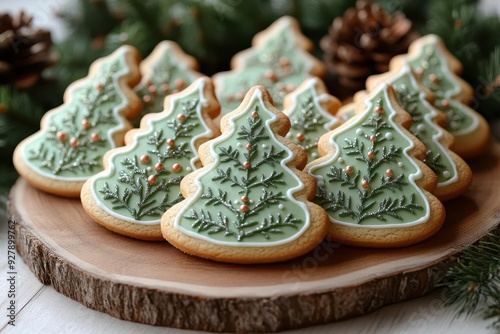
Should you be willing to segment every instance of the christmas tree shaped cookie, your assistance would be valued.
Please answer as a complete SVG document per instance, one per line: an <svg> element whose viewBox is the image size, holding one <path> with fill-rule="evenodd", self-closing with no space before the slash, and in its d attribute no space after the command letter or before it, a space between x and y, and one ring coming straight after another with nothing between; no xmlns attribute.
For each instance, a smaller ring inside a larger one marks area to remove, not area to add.
<svg viewBox="0 0 500 334"><path fill-rule="evenodd" d="M314 201L326 210L330 218L330 236L338 242L353 245L369 247L397 247L412 244L430 237L440 229L445 217L444 206L429 192L435 190L437 179L435 175L423 162L416 160L425 158L425 146L405 129L411 124L411 116L398 106L392 87L386 85L382 85L356 104L357 117L321 137L319 144L319 150L324 156L310 163L304 170L318 180L318 190Z"/></svg>
<svg viewBox="0 0 500 334"><path fill-rule="evenodd" d="M219 114L220 108L214 96L212 81L205 77L198 79L182 92L168 96L165 100L163 112L146 115L142 120L140 128L129 131L125 137L126 146L109 151L104 158L105 170L91 178L84 184L81 196L84 209L98 223L117 233L144 240L163 240L160 228L160 220L163 213L170 207L182 199L179 188L182 178L200 166L197 149L202 143L220 134L212 119Z"/></svg>
<svg viewBox="0 0 500 334"><path fill-rule="evenodd" d="M418 39L411 44L408 54L395 57L390 64L391 70L397 70L409 63L416 72L424 86L430 89L436 98L434 106L447 114L446 130L450 132L456 139L451 149L464 158L472 158L481 154L487 147L489 140L489 126L482 116L467 106L473 100L473 91L469 84L456 75L462 71L462 66L456 58L449 53L441 39L435 35L428 35Z"/></svg>
<svg viewBox="0 0 500 334"><path fill-rule="evenodd" d="M366 84L368 91L374 90L377 85L385 83L391 84L394 88L399 105L412 116L413 121L409 131L425 145L427 150L427 155L423 162L434 171L438 178L438 185L433 194L442 201L456 197L466 191L472 182L472 173L468 165L457 155L448 149L454 140L453 136L437 124L445 125L446 116L431 105L427 99L433 100L432 94L423 87L418 81L409 65L396 70L390 71L383 74L369 77Z"/></svg>
<svg viewBox="0 0 500 334"><path fill-rule="evenodd" d="M182 50L175 42L169 41L161 41L155 48L149 56L140 63L140 68L142 76L141 82L133 89L143 102L143 107L141 115L135 119L135 125L138 125L142 116L151 113L159 112L163 110L163 102L165 97L170 94L179 92L191 84L197 78L202 75L197 72L198 66L196 59L186 54Z"/></svg>
<svg viewBox="0 0 500 334"><path fill-rule="evenodd" d="M186 199L168 210L162 218L161 226L164 237L173 245L186 253L218 261L238 263L264 263L282 261L296 257L311 250L319 244L328 232L328 217L322 208L309 201L315 194L316 187L314 179L299 170L304 167L307 157L304 151L292 142L282 137L290 128L289 119L275 108L267 90L261 86L256 86L249 91L239 108L223 117L221 123L222 135L202 145L199 150L201 160L204 167L185 177L181 184L181 192Z"/></svg>
<svg viewBox="0 0 500 334"><path fill-rule="evenodd" d="M63 105L47 113L42 119L40 131L21 142L14 153L14 163L18 172L34 186L45 191L63 196L78 197L84 182L90 177L103 169L102 158L107 151L123 144L124 133L131 127L127 119L132 119L140 113L141 107L140 101L131 88L140 81L139 66L140 58L138 52L130 46L123 46L110 55L94 62L91 66L88 76L70 85L65 92Z"/></svg>
<svg viewBox="0 0 500 334"><path fill-rule="evenodd" d="M324 65L307 52L313 49L313 44L301 33L297 21L291 17L286 16L279 19L268 28L255 36L252 43L253 47L236 54L232 60L232 71L219 73L214 76L214 83L216 87L216 94L221 104L223 114L236 109L243 99L247 91L254 85L263 85L268 89L272 96L278 109L282 109L283 101L286 94L292 91L311 75L323 77L326 72Z"/></svg>
<svg viewBox="0 0 500 334"><path fill-rule="evenodd" d="M305 81L293 92L286 96L284 102L285 108L283 112L290 118L291 124L291 128L286 137L300 146L308 155L308 161L318 158L317 147L318 141L320 137L340 124L340 120L334 116L341 105L340 101L336 98L328 94L326 87L319 78L310 78Z"/></svg>

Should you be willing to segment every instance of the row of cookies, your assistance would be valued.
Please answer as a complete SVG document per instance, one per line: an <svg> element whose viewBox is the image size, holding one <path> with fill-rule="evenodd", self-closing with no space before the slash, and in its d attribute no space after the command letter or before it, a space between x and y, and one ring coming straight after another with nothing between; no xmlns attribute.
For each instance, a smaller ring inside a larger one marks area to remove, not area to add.
<svg viewBox="0 0 500 334"><path fill-rule="evenodd" d="M88 170L92 174L99 170L99 155L104 155L104 171L86 182L81 196L86 209L93 218L112 230L141 239L161 239L158 219L170 207L180 202L179 187L183 187L185 197L194 194L205 201L191 201L191 206L214 204L229 211L223 216L220 212L201 208L187 214L183 204L180 211L188 222L180 223L183 219L166 219L165 226L175 225L175 228L165 228L163 233L171 243L188 252L226 262L267 262L288 259L313 248L324 236L329 225L335 239L351 244L370 246L397 246L416 242L433 234L445 219L439 201L430 200L423 190L392 200L383 190L394 192L407 187L405 172L422 177L426 181L410 182L411 189L433 190L432 171L409 173L415 156L425 159L425 150L408 148L412 154L402 156L408 165L398 160L398 168L386 168L384 178L377 169L392 161L391 146L382 145L398 136L388 130L381 139L363 134L353 140L369 139L372 150L366 152L368 159L361 156L354 159L360 161L364 159L369 163L364 167L346 163L354 153L339 158L338 145L323 139L318 150L327 157L312 162L305 168L312 177L297 172L305 166L304 152L288 140L279 137L288 133L287 117L279 116L279 125L269 125L271 119L282 114L272 107L273 103L265 89L253 88L241 106L235 108L240 111L257 108L257 103L269 118L259 131L279 134L268 135L272 142L258 145L253 142L261 137L249 136L246 143L237 142L224 148L225 158L221 158L212 142L208 149L208 142L200 152L201 162L233 163L232 169L211 168L212 176L218 182L206 194L199 188L208 182L199 182L198 173L189 173L201 166L197 159L197 147L212 137L223 138L225 131L234 135L236 130L231 117L222 121L223 136L217 137L220 129L211 120L220 110L209 79L200 79L188 89L165 100L165 111L142 118L141 129L131 131L124 136L124 130L130 127L121 115L137 117L137 99L129 88L137 84L137 70L129 65L138 60L131 47L116 52L107 62L99 61L92 67L88 79L71 86L67 93L67 103L60 108L67 109L66 115L44 119L45 135L34 136L36 144L27 145L28 141L20 146L20 154L14 155L23 175L35 185L43 184L44 190L56 183L59 187L60 177L38 182L21 163L39 161L39 168L61 174L72 174L69 181L80 187L88 176L72 176ZM290 107L285 109L292 119L289 136L309 152L309 159L314 160L319 154L316 152L318 136L341 123L326 111L335 112L341 104L327 94L319 79L306 80L294 94L282 99ZM140 65L145 76L135 90L141 96L144 107L159 110L158 105L166 94L182 89L199 74L193 72L192 77L169 75L179 62L158 61L158 51ZM296 71L294 55L260 52L260 59L278 59L279 70L263 66L262 69L249 71L261 73L270 80L272 87L286 87L276 93L290 92L311 73ZM342 229L328 223L323 210L309 202L316 193L316 179L320 180L315 201L341 217L353 217L355 228ZM295 31L289 35L290 27L296 27L288 17L271 26L273 33L259 36L287 36L282 44L299 34ZM433 223L415 224L407 220L419 209L433 217ZM401 100L394 101L392 89L383 85L387 103L396 107ZM290 173L299 183L295 192L281 178ZM280 165L283 171L263 173L255 167ZM125 137L126 148L109 151L113 147L113 140ZM241 92L230 93L225 102L240 104ZM397 218L389 226L376 226L388 217ZM263 191L256 197L248 196L254 186ZM329 193L323 185L341 182ZM195 62L188 58L186 69L195 69ZM330 158L345 166L327 166ZM236 193L220 190L228 183ZM345 106L342 115L346 118L353 112ZM296 83L283 84L283 78L294 78ZM340 237L347 229L353 241ZM409 120L393 123L392 126L409 125ZM189 174L184 186L179 185L183 176ZM239 126L250 131L253 123ZM262 174L260 184L252 173ZM293 148L275 151L281 145ZM220 250L226 246L238 252ZM254 251L265 257L250 256ZM293 158L280 156L292 152ZM346 187L353 193L349 194L341 190ZM292 216L302 211L301 219ZM282 189L276 193L265 188ZM226 87L244 87L229 83ZM337 181L328 174L338 174ZM261 119L250 114L248 119ZM252 55L252 51L243 52L243 55ZM262 161L250 161L260 156ZM326 172L321 176L321 164ZM366 105L368 99L359 97ZM211 248L216 255L208 255ZM435 208L431 215L427 209ZM245 175L235 176L238 171Z"/></svg>

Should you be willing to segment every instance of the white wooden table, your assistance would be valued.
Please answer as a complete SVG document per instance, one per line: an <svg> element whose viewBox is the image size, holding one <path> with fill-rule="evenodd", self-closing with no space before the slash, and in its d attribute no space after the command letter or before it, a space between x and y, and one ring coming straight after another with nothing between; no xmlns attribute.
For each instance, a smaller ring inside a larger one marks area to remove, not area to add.
<svg viewBox="0 0 500 334"><path fill-rule="evenodd" d="M160 333L183 334L199 332L151 326L124 321L90 309L55 291L52 287L41 284L17 255L15 263L15 299L17 313L15 319L15 326L9 325L8 310L10 300L9 293L10 285L7 279L11 276L7 261L7 218L5 212L0 212L0 316L0 333L7 333L104 333L108 334L149 333ZM484 321L480 315L457 318L453 307L445 306L441 295L442 291L438 290L424 297L385 307L378 311L369 315L331 324L293 331L286 333L302 333L306 331L312 334L329 333L434 333L472 333L477 334L498 332L488 326L492 322ZM35 24L54 29L56 40L63 36L61 25L51 16L52 10L67 0L51 0L40 2L33 0L23 0L11 1L1 0L0 11L8 10L15 11L22 8L36 17ZM498 0L483 1L483 8L500 8Z"/></svg>

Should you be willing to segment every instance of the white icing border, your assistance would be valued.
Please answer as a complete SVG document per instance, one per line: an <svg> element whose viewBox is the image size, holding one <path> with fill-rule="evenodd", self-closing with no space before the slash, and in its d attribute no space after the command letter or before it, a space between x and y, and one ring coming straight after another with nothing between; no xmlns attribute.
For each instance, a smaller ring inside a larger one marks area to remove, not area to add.
<svg viewBox="0 0 500 334"><path fill-rule="evenodd" d="M237 130L235 120L247 116L244 112L237 114L229 119L229 123L231 130L213 140L210 145L210 152L214 159L210 166L208 166L205 172L198 174L194 181L197 186L197 192L192 196L185 200L185 204L176 216L173 227L194 238L204 240L214 244L221 245L241 247L268 247L286 244L300 237L310 225L310 214L306 204L295 199L293 194L305 188L305 186L300 179L286 164L295 158L293 152L285 145L278 141L271 129L270 124L278 121L278 117L266 108L262 96L262 92L256 88L248 104L249 105L254 103L255 99L258 99L262 107L258 112L262 111L273 117L265 122L266 126L270 133L270 137L276 141L280 147L288 153L288 157L280 162L281 167L292 175L298 182L300 186L288 189L286 193L289 200L300 206L304 210L306 218L303 227L291 237L282 240L271 242L247 242L219 241L186 229L179 224L189 207L200 198L202 194L203 186L200 180L201 178L217 168L220 161L218 154L215 151L215 145L223 142L232 136Z"/></svg>
<svg viewBox="0 0 500 334"><path fill-rule="evenodd" d="M432 136L432 138L436 144L441 150L448 158L451 163L454 176L445 181L438 183L437 188L441 188L447 186L456 182L459 180L458 173L455 162L449 154L447 149L443 146L439 140L443 138L444 132L442 128L433 121L433 118L437 117L438 113L436 109L427 101L426 97L426 93L423 91L419 91L419 98L431 112L424 116L425 119L437 133ZM407 64L399 70L398 74L393 77L389 83L390 84L407 74L412 84L414 89L420 87L413 73L409 64Z"/></svg>
<svg viewBox="0 0 500 334"><path fill-rule="evenodd" d="M164 115L156 114L160 117L150 118L147 123L149 128L148 132L142 132L134 134L133 141L133 145L129 146L124 146L122 150L115 152L109 156L108 161L109 162L108 168L92 177L90 186L92 195L99 207L112 216L128 222L143 225L159 225L161 221L161 217L157 219L145 220L137 220L117 213L106 206L101 200L95 190L95 182L101 178L110 176L116 169L115 165L111 163L115 156L121 154L130 152L137 148L139 138L144 137L154 132L153 123L161 121L172 114L177 101L191 94L193 90L186 89L179 93L172 95L170 106L170 112ZM197 167L193 164L199 159L198 150L194 147L194 142L201 137L213 137L214 133L207 124L202 116L202 108L207 106L208 100L204 97L203 90L206 83L206 79L198 79L198 83L197 88L200 96L200 100L196 110L200 123L206 130L206 131L192 138L190 142L190 147L194 153L194 157L190 161L191 167L194 171Z"/></svg>
<svg viewBox="0 0 500 334"><path fill-rule="evenodd" d="M426 223L430 217L430 205L427 198L421 189L416 185L415 180L420 179L423 175L422 171L412 157L407 153L416 146L413 141L407 138L407 137L397 124L393 120L396 115L396 111L391 106L390 102L387 102L387 108L391 113L388 118L394 129L408 141L409 146L402 151L404 155L417 170L417 173L415 173L408 175L408 180L416 189L422 197L425 203L425 215L422 217L412 222L396 224L385 224L369 225L357 224L336 220L335 220L329 215L330 222L333 224L337 224L352 227L354 226L359 228L372 229L380 229L406 227L414 226L419 224ZM344 130L349 130L355 127L360 126L363 121L363 116L368 113L372 112L371 110L373 103L367 99L365 99L366 109L364 113L356 117L356 120L351 123L340 131L337 131L330 136L329 143L335 147L336 151L333 157L322 163L314 166L307 172L319 182L324 182L323 177L313 174L313 171L328 165L333 161L337 160L340 153L339 146L335 143L335 139L345 132ZM380 87L369 95L373 96L378 95L383 89L385 101L389 101L388 90L388 85L383 83Z"/></svg>
<svg viewBox="0 0 500 334"><path fill-rule="evenodd" d="M112 112L114 117L119 124L114 127L108 129L106 136L111 145L110 149L114 149L117 146L112 136L118 132L126 129L124 120L120 114L121 112L129 102L118 80L127 75L131 72L126 60L125 52L126 54L131 49L122 47L116 51L111 58L105 57L96 61L98 62L111 64L117 58L123 68L116 72L113 78L113 84L118 94L122 100L122 102L114 107ZM62 176L54 175L43 170L33 164L27 156L28 145L39 139L39 138L45 134L41 129L39 133L30 142L25 145L22 154L24 161L39 174L50 179L70 182L73 181L87 181L91 176ZM96 77L86 78L81 79L81 84L74 85L70 85L65 93L71 95L73 98L73 91L79 89ZM62 110L51 115L46 124L45 131L49 126L51 119L62 112ZM98 64L98 68L102 68L102 64ZM65 103L57 108L61 108Z"/></svg>
<svg viewBox="0 0 500 334"><path fill-rule="evenodd" d="M456 81L458 77L452 72L447 60L440 47L435 46L441 46L438 37L434 35L430 35L428 38L430 39L430 43L425 46L423 52L426 53L428 47L435 52L440 60L442 73L454 84L454 89L447 91L444 95L446 99L456 101L463 105L461 109L465 113L473 120L470 126L466 128L453 132L454 135L462 135L474 132L479 126L479 121L477 117L471 110L468 106L464 104L455 97L462 92L461 87Z"/></svg>

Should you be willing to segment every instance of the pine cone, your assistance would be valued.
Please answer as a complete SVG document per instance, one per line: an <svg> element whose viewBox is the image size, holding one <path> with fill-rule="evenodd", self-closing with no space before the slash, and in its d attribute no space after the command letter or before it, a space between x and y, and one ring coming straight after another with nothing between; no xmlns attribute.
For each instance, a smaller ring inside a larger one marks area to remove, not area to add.
<svg viewBox="0 0 500 334"><path fill-rule="evenodd" d="M329 71L337 75L340 84L354 92L363 88L367 77L371 75L385 72L389 69L388 63L395 55L407 52L409 44L418 37L418 33L412 30L412 22L402 13L396 13L393 17L378 4L367 1L358 1L354 8L349 8L342 17L335 18L329 30L329 34L322 38L320 45L324 52L324 59Z"/></svg>
<svg viewBox="0 0 500 334"><path fill-rule="evenodd" d="M15 18L8 14L0 14L0 84L9 84L21 88L26 88L37 82L41 74L44 69L55 64L56 60L55 54L51 52L52 41L50 32L42 29L36 29L32 27L32 17L26 15L21 11Z"/></svg>

